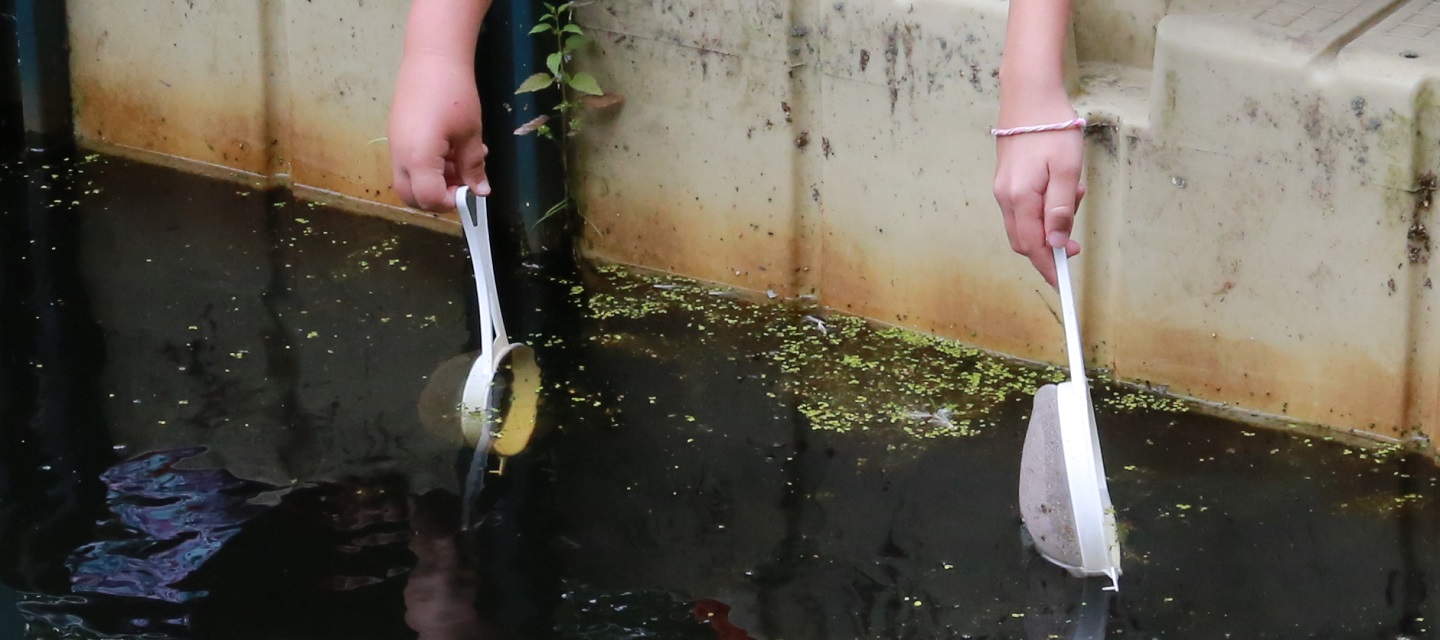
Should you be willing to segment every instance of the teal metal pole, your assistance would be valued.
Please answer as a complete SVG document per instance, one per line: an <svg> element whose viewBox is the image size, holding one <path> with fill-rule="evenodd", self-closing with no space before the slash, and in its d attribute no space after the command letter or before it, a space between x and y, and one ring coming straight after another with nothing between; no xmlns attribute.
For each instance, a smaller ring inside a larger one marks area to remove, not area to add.
<svg viewBox="0 0 1440 640"><path fill-rule="evenodd" d="M71 145L73 141L66 4L63 0L13 0L19 75L19 92L22 107L26 146L32 149Z"/></svg>
<svg viewBox="0 0 1440 640"><path fill-rule="evenodd" d="M524 261L533 262L565 261L570 259L571 237L565 215L540 222L546 211L564 197L564 176L559 149L555 143L534 135L516 136L513 131L541 114L550 113L556 102L554 92L516 94L515 89L529 76L545 69L546 51L541 48L541 41L528 33L546 12L543 3L531 0L497 0L490 9L482 29L477 54L476 74L484 111L485 140L489 150L487 169L493 192L490 201L490 212L525 249Z"/></svg>

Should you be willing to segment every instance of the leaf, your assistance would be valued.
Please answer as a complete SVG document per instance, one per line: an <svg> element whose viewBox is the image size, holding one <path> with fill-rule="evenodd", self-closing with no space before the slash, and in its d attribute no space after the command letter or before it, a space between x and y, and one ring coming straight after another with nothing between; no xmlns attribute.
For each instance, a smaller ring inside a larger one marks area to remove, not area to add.
<svg viewBox="0 0 1440 640"><path fill-rule="evenodd" d="M604 109L619 104L623 103L625 99L623 95L612 93L608 93L601 95L589 95L583 96L580 100L581 105L586 109L591 110L595 110Z"/></svg>
<svg viewBox="0 0 1440 640"><path fill-rule="evenodd" d="M531 35L550 32L554 30L554 27L548 23L542 23L537 25L529 32Z"/></svg>
<svg viewBox="0 0 1440 640"><path fill-rule="evenodd" d="M541 72L533 75L526 79L516 91L516 94L526 93L538 91L549 87L555 82L555 78L547 73Z"/></svg>
<svg viewBox="0 0 1440 640"><path fill-rule="evenodd" d="M595 78L589 73L582 72L569 77L568 82L569 86L583 93L595 96L603 95L604 93Z"/></svg>
<svg viewBox="0 0 1440 640"><path fill-rule="evenodd" d="M514 131L514 135L521 136L534 132L540 129L549 121L549 115L541 115L518 128Z"/></svg>
<svg viewBox="0 0 1440 640"><path fill-rule="evenodd" d="M539 225L555 215L565 210L571 203L571 198L567 196L551 207L535 222L533 228Z"/></svg>
<svg viewBox="0 0 1440 640"><path fill-rule="evenodd" d="M573 23L570 23L565 25L562 29L562 33L570 33L578 35L583 35L583 30L577 25Z"/></svg>
<svg viewBox="0 0 1440 640"><path fill-rule="evenodd" d="M586 37L582 35L573 35L565 39L565 40L560 53L566 54L570 54L582 46L588 41Z"/></svg>
<svg viewBox="0 0 1440 640"><path fill-rule="evenodd" d="M557 77L561 76L560 66L563 59L563 54L559 52L555 52L550 54L547 58L547 66L552 74Z"/></svg>

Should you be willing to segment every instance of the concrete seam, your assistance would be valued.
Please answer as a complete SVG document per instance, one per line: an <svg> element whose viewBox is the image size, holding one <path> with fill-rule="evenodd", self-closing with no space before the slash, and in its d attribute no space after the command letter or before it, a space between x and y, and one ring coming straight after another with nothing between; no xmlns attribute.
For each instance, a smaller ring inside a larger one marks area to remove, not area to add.
<svg viewBox="0 0 1440 640"><path fill-rule="evenodd" d="M293 95L289 70L290 47L288 38L286 0L261 0L261 20L260 24L264 99L264 135L266 172L287 185L293 182L289 157L293 144L292 125Z"/></svg>

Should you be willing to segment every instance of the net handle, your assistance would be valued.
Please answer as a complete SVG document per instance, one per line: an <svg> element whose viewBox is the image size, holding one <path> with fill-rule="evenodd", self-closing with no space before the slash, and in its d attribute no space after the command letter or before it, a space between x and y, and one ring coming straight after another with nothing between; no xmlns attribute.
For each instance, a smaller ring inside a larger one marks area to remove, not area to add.
<svg viewBox="0 0 1440 640"><path fill-rule="evenodd" d="M480 336L482 359L493 372L502 353L496 353L509 343L500 308L488 227L488 210L485 198L476 196L462 185L455 193L456 205L469 247L477 294L477 303L479 308Z"/></svg>
<svg viewBox="0 0 1440 640"><path fill-rule="evenodd" d="M1067 250L1063 247L1053 249L1065 336L1065 342L1072 381L1084 383L1086 379L1078 322L1078 317L1069 267Z"/></svg>

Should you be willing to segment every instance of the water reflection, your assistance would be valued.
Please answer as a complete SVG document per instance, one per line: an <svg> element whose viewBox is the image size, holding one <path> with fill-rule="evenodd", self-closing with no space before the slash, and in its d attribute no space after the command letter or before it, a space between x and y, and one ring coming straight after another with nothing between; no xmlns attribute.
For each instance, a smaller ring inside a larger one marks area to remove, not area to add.
<svg viewBox="0 0 1440 640"><path fill-rule="evenodd" d="M35 629L84 637L156 634L195 639L583 638L752 639L987 637L1392 637L1433 635L1440 529L1435 467L1426 459L1247 429L1198 415L1118 410L1100 395L1113 491L1129 536L1125 591L1113 599L1024 554L1014 507L1024 408L998 405L991 423L966 436L919 441L880 428L843 433L815 427L797 411L793 383L766 355L794 345L751 320L743 332L644 280L624 290L594 271L583 288L572 273L518 265L507 296L546 376L539 420L548 430L486 485L473 506L483 517L473 532L458 528L465 457L458 434L425 428L415 406L437 364L469 349L462 292L472 291L459 239L306 207L282 197L115 161L88 168L78 210L24 211L31 179L1 172L0 259L0 581L17 591L15 607ZM886 345L859 329L841 348L861 366ZM588 317L592 300L612 309L628 294L638 317ZM770 307L757 315L816 331L797 314ZM961 357L932 349L915 362Z"/></svg>
<svg viewBox="0 0 1440 640"><path fill-rule="evenodd" d="M306 637L385 637L406 626L428 639L509 638L481 620L476 607L476 550L456 534L459 498L440 491L412 497L399 477L374 477L281 490L236 478L224 470L179 468L200 459L201 449L151 453L118 464L103 474L111 486L112 517L94 534L100 539L79 548L68 561L73 572L71 589L30 597L18 608L32 624L82 634L166 633L183 637L228 637L233 632L302 634Z"/></svg>
<svg viewBox="0 0 1440 640"><path fill-rule="evenodd" d="M69 583L64 561L70 550L87 540L90 522L99 514L103 489L97 476L111 455L102 416L97 379L106 359L105 342L92 314L90 295L81 270L79 213L73 203L76 194L73 171L62 151L30 153L23 161L0 164L0 297L0 453L6 460L0 467L0 577L14 587L30 590L65 589Z"/></svg>
<svg viewBox="0 0 1440 640"><path fill-rule="evenodd" d="M1050 563L1036 553L1026 565L1029 603L1024 615L1025 637L1029 640L1102 640L1106 637L1111 601L1116 593L1105 589L1109 584L1108 578L1093 579L1075 579L1064 570Z"/></svg>
<svg viewBox="0 0 1440 640"><path fill-rule="evenodd" d="M95 593L181 603L206 595L206 591L188 590L177 586L213 557L250 521L267 510L250 500L276 487L241 480L221 469L186 469L177 467L205 452L201 447L148 454L114 465L100 476L109 489L106 503L114 516L107 528L115 531L105 539L80 546L67 560L75 593Z"/></svg>
<svg viewBox="0 0 1440 640"><path fill-rule="evenodd" d="M19 612L19 593L0 582L0 637L9 638L21 638L24 631L24 623Z"/></svg>
<svg viewBox="0 0 1440 640"><path fill-rule="evenodd" d="M419 640L489 640L509 637L481 618L475 605L479 593L477 564L473 549L466 544L459 526L459 503L452 495L436 492L409 500L412 532L408 547L417 560L409 573L404 590L405 623L418 634Z"/></svg>

